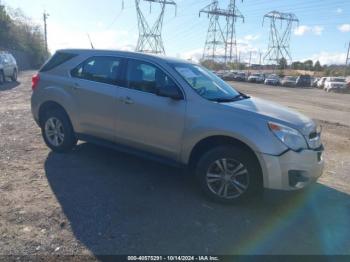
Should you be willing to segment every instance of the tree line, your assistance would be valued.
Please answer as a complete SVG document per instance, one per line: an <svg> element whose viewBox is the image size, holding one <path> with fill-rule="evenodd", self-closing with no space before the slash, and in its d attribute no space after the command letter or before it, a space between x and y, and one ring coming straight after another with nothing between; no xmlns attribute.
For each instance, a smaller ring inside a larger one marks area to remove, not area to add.
<svg viewBox="0 0 350 262"><path fill-rule="evenodd" d="M41 27L33 22L30 18L26 17L20 9L11 9L7 8L2 4L0 2L0 49L12 51L19 51L24 53L28 58L32 67L38 67L43 64L47 57L48 57L48 53L46 51L44 41L44 36Z"/></svg>

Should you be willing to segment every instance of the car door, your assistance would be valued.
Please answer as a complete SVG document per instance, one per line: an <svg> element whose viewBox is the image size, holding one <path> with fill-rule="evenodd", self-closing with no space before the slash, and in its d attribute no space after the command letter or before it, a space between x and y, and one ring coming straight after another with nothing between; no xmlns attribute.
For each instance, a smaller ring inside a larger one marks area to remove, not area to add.
<svg viewBox="0 0 350 262"><path fill-rule="evenodd" d="M72 87L73 97L76 98L78 107L77 118L79 128L79 132L84 135L88 135L107 140L114 141L116 118L118 113L112 109L114 109L118 90L118 85L124 61L122 58L111 56L95 56L90 58L74 69L71 72L73 82L72 83Z"/></svg>
<svg viewBox="0 0 350 262"><path fill-rule="evenodd" d="M116 110L118 114L116 141L129 146L176 160L178 159L182 144L182 138L185 124L186 102L184 99L177 100L156 95L161 88L173 88L178 92L182 92L172 79L158 67L153 64L138 60L130 59L127 66L126 79L124 86L118 93L119 98L116 104Z"/></svg>

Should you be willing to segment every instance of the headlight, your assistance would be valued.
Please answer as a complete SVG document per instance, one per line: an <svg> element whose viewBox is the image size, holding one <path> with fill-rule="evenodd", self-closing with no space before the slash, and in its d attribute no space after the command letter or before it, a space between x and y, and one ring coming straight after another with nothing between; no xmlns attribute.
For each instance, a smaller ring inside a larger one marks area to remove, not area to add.
<svg viewBox="0 0 350 262"><path fill-rule="evenodd" d="M304 137L298 130L279 124L271 122L268 123L269 128L279 140L292 150L297 151L301 149L307 149L307 145L306 141Z"/></svg>

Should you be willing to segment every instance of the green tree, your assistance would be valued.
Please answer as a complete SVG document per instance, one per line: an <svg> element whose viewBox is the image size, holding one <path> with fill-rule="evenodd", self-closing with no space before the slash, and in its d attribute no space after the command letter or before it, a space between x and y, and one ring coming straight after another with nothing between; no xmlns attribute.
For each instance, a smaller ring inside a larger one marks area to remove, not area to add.
<svg viewBox="0 0 350 262"><path fill-rule="evenodd" d="M295 61L297 62L293 62L291 65L291 68L295 70L298 70L303 69L303 63L299 62L301 61Z"/></svg>
<svg viewBox="0 0 350 262"><path fill-rule="evenodd" d="M278 63L278 69L283 70L287 68L288 64L286 59L285 58L281 58Z"/></svg>
<svg viewBox="0 0 350 262"><path fill-rule="evenodd" d="M322 71L323 69L319 61L316 61L314 66L314 70L317 71Z"/></svg>
<svg viewBox="0 0 350 262"><path fill-rule="evenodd" d="M311 60L306 60L304 63L304 70L308 70L312 71L314 69L313 66L313 61Z"/></svg>
<svg viewBox="0 0 350 262"><path fill-rule="evenodd" d="M15 50L24 52L28 56L33 67L38 67L44 62L48 55L45 50L43 33L40 27L32 22L32 20L25 16L20 9L11 10L7 11L4 5L0 5L0 48L3 48L11 50Z"/></svg>
<svg viewBox="0 0 350 262"><path fill-rule="evenodd" d="M11 19L7 13L5 9L5 6L0 4L0 43L5 46L2 47L7 48L8 48L11 41L10 41L9 37L9 33L11 26Z"/></svg>

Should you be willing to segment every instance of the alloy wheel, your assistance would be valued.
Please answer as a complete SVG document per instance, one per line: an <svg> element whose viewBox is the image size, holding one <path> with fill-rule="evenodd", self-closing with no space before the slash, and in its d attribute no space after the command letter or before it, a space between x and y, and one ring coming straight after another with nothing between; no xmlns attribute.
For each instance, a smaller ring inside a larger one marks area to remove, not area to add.
<svg viewBox="0 0 350 262"><path fill-rule="evenodd" d="M64 131L62 122L58 119L54 117L52 117L47 120L45 124L45 133L46 137L50 144L51 144L56 147L58 147L62 145L63 144L65 135L64 136Z"/></svg>
<svg viewBox="0 0 350 262"><path fill-rule="evenodd" d="M237 198L247 191L249 184L249 174L247 168L240 162L234 159L227 159L223 158L215 161L210 165L206 175L206 179L207 185L210 191L221 198L228 199L232 199Z"/></svg>

